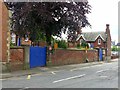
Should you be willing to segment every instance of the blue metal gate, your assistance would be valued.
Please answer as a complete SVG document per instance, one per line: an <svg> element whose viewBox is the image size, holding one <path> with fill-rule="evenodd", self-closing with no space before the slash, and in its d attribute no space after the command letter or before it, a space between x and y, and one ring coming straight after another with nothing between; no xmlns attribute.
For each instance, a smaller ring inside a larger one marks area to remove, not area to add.
<svg viewBox="0 0 120 90"><path fill-rule="evenodd" d="M46 64L46 47L40 47L36 46L34 47L30 47L30 68L38 67L41 66L45 66Z"/></svg>
<svg viewBox="0 0 120 90"><path fill-rule="evenodd" d="M103 57L103 53L101 47L99 50L99 60L102 61Z"/></svg>

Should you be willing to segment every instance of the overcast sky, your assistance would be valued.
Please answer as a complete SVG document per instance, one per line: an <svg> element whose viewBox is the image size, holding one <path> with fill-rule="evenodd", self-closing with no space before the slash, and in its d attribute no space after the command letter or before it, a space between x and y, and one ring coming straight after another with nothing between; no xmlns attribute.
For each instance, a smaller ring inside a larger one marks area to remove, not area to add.
<svg viewBox="0 0 120 90"><path fill-rule="evenodd" d="M92 7L91 13L88 15L88 19L92 26L92 28L83 28L82 31L84 32L91 31L89 32L96 31L105 31L106 27L106 24L110 24L110 28L112 39L112 41L116 40L114 41L118 42L118 1L120 0L88 0L89 3Z"/></svg>

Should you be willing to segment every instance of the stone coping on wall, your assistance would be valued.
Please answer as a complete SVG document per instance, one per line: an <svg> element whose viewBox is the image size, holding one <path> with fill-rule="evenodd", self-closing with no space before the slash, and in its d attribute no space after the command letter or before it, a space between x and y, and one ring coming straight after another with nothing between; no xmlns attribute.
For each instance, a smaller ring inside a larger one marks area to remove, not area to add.
<svg viewBox="0 0 120 90"><path fill-rule="evenodd" d="M65 50L78 51L85 51L85 49L72 48L62 49L64 48L59 48L55 50ZM86 49L90 51L90 50L93 51L91 50L96 50L97 52L97 49Z"/></svg>
<svg viewBox="0 0 120 90"><path fill-rule="evenodd" d="M86 49L82 49L74 48L66 48L68 49L60 48L55 49L58 50L66 50L79 51L85 51ZM31 47L29 46L13 46L9 48L12 49L24 49L26 47ZM96 49L88 49L87 50L91 51L89 50L93 51L91 50L98 50Z"/></svg>
<svg viewBox="0 0 120 90"><path fill-rule="evenodd" d="M11 47L9 48L11 49L24 49L24 46L13 46Z"/></svg>

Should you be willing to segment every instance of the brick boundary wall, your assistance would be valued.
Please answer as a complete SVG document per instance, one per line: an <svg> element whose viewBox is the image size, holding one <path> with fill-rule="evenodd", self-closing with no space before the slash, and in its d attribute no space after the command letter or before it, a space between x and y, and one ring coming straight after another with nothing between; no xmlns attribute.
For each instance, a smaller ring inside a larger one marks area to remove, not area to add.
<svg viewBox="0 0 120 90"><path fill-rule="evenodd" d="M11 71L22 70L24 66L24 48L22 47L12 47L14 48L10 48L10 69Z"/></svg>
<svg viewBox="0 0 120 90"><path fill-rule="evenodd" d="M86 62L86 57L87 55L87 57L90 63L91 62L98 61L98 50L88 50L86 55L86 52L85 50L70 49L57 49L51 56L50 58L49 56L49 61L51 61L52 65L63 65L74 64L78 64Z"/></svg>
<svg viewBox="0 0 120 90"><path fill-rule="evenodd" d="M10 61L12 62L19 61L23 62L24 60L24 48L20 47L12 47L14 48L10 48Z"/></svg>

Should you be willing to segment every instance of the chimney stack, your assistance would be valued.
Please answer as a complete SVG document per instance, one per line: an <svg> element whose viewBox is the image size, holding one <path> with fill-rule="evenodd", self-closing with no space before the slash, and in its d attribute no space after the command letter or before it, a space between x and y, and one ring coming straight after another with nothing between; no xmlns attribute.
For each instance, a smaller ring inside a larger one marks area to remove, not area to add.
<svg viewBox="0 0 120 90"><path fill-rule="evenodd" d="M110 33L110 29L109 26L111 25L107 24L106 25L106 34L109 34Z"/></svg>
<svg viewBox="0 0 120 90"><path fill-rule="evenodd" d="M109 24L106 24L106 29L109 29Z"/></svg>
<svg viewBox="0 0 120 90"><path fill-rule="evenodd" d="M106 24L106 32L108 38L109 36L111 41L110 29L109 25L110 26L109 24Z"/></svg>

